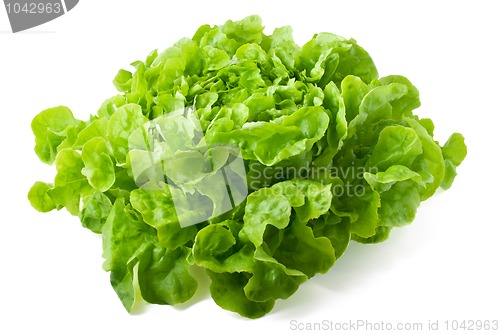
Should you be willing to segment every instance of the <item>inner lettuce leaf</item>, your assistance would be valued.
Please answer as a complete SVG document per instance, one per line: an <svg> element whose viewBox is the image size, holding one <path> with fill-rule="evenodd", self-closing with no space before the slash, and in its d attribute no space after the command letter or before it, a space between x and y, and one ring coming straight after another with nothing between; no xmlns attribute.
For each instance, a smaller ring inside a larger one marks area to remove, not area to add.
<svg viewBox="0 0 500 334"><path fill-rule="evenodd" d="M316 34L302 46L295 44L290 26L276 28L271 34L266 34L260 17L255 15L220 25L201 25L191 38L182 38L164 51L153 50L141 61L134 61L129 68L119 70L113 81L117 94L105 100L87 122L76 119L68 107L59 106L42 111L32 121L36 155L44 163L56 166L53 182L36 181L27 195L31 205L40 212L65 209L80 220L83 227L102 235L104 270L110 273L111 285L127 311L133 311L140 299L148 303L173 305L186 302L196 293L198 282L192 274L193 267L203 268L210 279L210 294L218 306L248 318L259 318L272 311L277 299L288 299L308 279L327 272L348 248L349 242L376 243L386 240L392 230L413 222L420 204L441 189L450 188L467 153L464 136L454 132L443 145L434 139L434 125L430 119L420 118L413 111L420 106L419 92L407 78L399 75L380 77L372 58L355 40L324 32Z"/></svg>

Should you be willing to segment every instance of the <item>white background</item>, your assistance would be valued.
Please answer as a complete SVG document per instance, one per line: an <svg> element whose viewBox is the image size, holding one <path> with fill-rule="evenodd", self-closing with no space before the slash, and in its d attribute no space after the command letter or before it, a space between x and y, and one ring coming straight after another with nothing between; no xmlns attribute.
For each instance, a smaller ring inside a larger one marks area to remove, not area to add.
<svg viewBox="0 0 500 334"><path fill-rule="evenodd" d="M443 330L445 320L500 320L500 252L499 185L500 65L498 9L494 1L288 1L266 0L156 1L82 0L72 11L60 18L25 32L12 35L4 8L0 6L0 153L2 184L0 195L0 333L131 333L212 332L223 333L294 332L290 322L350 321L365 320L375 323L424 322L439 320ZM453 131L464 133L469 153L452 188L423 203L413 224L394 231L387 243L367 246L353 243L329 273L315 277L306 283L288 300L278 302L272 313L258 320L248 320L221 309L209 297L207 281L201 281L199 291L191 302L181 306L146 306L130 315L124 310L109 283L109 275L102 270L101 238L81 227L79 220L64 211L41 214L32 209L27 200L27 192L35 180L51 181L54 171L38 161L33 151L34 139L30 129L30 121L40 110L57 105L67 105L83 120L96 111L102 101L115 93L112 81L117 70L138 59L143 59L153 49L163 50L182 37L191 36L202 23L221 24L228 19L238 20L249 14L260 14L268 33L282 25L293 25L296 40L303 45L315 32L326 31L356 39L373 57L381 75L400 74L407 76L421 91L422 107L416 112L435 121L437 138L442 144Z"/></svg>

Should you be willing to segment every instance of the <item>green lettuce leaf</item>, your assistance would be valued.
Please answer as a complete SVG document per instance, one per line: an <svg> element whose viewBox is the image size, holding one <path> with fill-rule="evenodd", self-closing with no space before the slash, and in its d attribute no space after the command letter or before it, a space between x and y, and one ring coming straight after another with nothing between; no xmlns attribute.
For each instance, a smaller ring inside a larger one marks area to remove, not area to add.
<svg viewBox="0 0 500 334"><path fill-rule="evenodd" d="M120 199L115 202L106 221L102 228L103 248L103 256L105 260L103 264L103 269L110 272L110 276L111 284L126 309L130 312L135 305L138 288L134 282L134 268L137 263L137 258L136 254L148 240L153 240L153 236L149 228L135 212L131 210L130 206L126 205L124 199Z"/></svg>
<svg viewBox="0 0 500 334"><path fill-rule="evenodd" d="M457 133L453 133L447 141L442 148L442 151L445 164L445 173L442 181L440 185L442 189L449 189L451 186L457 174L456 169L462 162L465 158L467 154L467 148L465 144L463 135Z"/></svg>
<svg viewBox="0 0 500 334"><path fill-rule="evenodd" d="M154 247L154 244L149 244L147 248L137 256L139 261L137 275L141 294L145 301L150 303L174 305L185 302L193 296L197 288L197 281L193 278L189 272L189 265L186 257L191 253L188 247L181 247L174 250Z"/></svg>
<svg viewBox="0 0 500 334"><path fill-rule="evenodd" d="M145 223L156 229L159 242L164 248L175 249L194 239L197 229L194 225L183 228L180 226L177 214L172 197L166 186L164 189L156 190L137 189L132 191L130 195L130 200L132 207L142 215Z"/></svg>
<svg viewBox="0 0 500 334"><path fill-rule="evenodd" d="M70 109L64 106L55 107L47 109L39 113L32 121L31 126L33 132L35 136L35 152L41 161L48 164L52 164L56 157L59 145L61 145L68 135L71 129L77 127L84 122L75 119Z"/></svg>

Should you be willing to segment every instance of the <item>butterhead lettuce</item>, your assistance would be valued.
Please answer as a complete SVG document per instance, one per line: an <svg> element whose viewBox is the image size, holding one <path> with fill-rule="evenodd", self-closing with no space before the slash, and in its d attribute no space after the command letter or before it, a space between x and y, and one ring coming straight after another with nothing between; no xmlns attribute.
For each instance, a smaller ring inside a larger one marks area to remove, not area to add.
<svg viewBox="0 0 500 334"><path fill-rule="evenodd" d="M467 154L463 136L455 132L443 146L433 138L434 125L430 119L419 118L413 111L420 106L418 91L407 78L397 75L380 77L370 55L353 40L328 33L318 33L302 46L295 44L290 27L281 27L266 35L259 16L251 16L239 21L230 21L218 26L202 25L191 38L183 38L163 52L153 51L142 61L133 61L131 70L119 70L113 82L119 93L105 101L87 121L75 119L69 107L59 106L42 111L32 122L36 154L42 162L55 165L56 173L53 183L35 182L28 195L31 205L41 213L64 208L80 219L83 226L103 236L103 269L110 272L111 284L126 309L133 310L139 294L148 303L173 305L187 301L194 295L198 284L191 271L194 266L204 268L211 281L210 292L215 302L221 307L249 318L258 318L271 311L276 300L288 298L306 281L319 273L326 273L346 250L350 241L373 244L387 239L392 228L404 226L413 220L421 202L432 196L440 188L449 189L457 174L457 169Z"/></svg>

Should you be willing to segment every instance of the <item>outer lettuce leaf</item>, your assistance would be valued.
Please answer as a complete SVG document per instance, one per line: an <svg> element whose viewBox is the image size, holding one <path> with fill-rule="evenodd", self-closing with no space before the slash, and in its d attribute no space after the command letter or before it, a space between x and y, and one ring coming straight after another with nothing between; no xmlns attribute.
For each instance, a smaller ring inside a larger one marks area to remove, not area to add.
<svg viewBox="0 0 500 334"><path fill-rule="evenodd" d="M420 189L421 200L427 199L434 194L439 187L443 179L444 179L445 169L444 159L440 148L427 131L419 122L412 118L403 118L418 135L422 143L422 147L423 151L421 155L415 159L413 167L422 177L425 186Z"/></svg>
<svg viewBox="0 0 500 334"><path fill-rule="evenodd" d="M98 117L102 119L109 119L110 116L114 113L116 109L126 104L126 100L125 96L121 95L117 95L105 100L101 105L97 112Z"/></svg>
<svg viewBox="0 0 500 334"><path fill-rule="evenodd" d="M326 273L333 265L335 261L335 251L329 239L325 237L315 237L312 228L298 221L291 222L290 228L285 231L281 245L277 249L274 254L275 258L282 263L288 268L292 268L301 272L311 277L318 273Z"/></svg>
<svg viewBox="0 0 500 334"><path fill-rule="evenodd" d="M52 190L52 185L43 182L37 181L31 188L28 194L28 198L32 206L37 210L41 212L49 212L56 208L56 204L55 204L53 199L49 195L51 188Z"/></svg>
<svg viewBox="0 0 500 334"><path fill-rule="evenodd" d="M173 200L166 186L164 189L156 190L137 189L131 192L130 201L134 209L141 213L144 219L145 223L155 228L158 236L159 244L166 248L175 249L194 239L197 229L194 225L183 228L180 226Z"/></svg>
<svg viewBox="0 0 500 334"><path fill-rule="evenodd" d="M126 104L115 111L109 120L107 131L107 136L111 144L115 158L118 163L124 163L128 150L129 144L128 139L132 132L142 125L147 122L147 118L143 116L141 107L136 104Z"/></svg>
<svg viewBox="0 0 500 334"><path fill-rule="evenodd" d="M48 193L53 200L57 209L64 207L73 215L78 215L80 208L80 203L82 196L86 196L92 192L92 189L82 172L84 165L81 155L76 151L68 149L64 149L57 154L55 163L57 171L54 181L54 186Z"/></svg>
<svg viewBox="0 0 500 334"><path fill-rule="evenodd" d="M61 106L53 108L47 109L39 113L32 121L31 126L33 132L35 136L35 152L41 161L48 164L52 164L56 157L59 145L67 138L69 130L79 127L83 122L75 119L70 109L64 106Z"/></svg>
<svg viewBox="0 0 500 334"><path fill-rule="evenodd" d="M395 100L391 102L392 110L392 116L395 120L399 120L403 116L411 116L414 109L420 107L419 93L416 87L406 78L402 76L396 75L391 75L379 79L380 83L384 85L388 85L392 83L397 83L405 85L407 88L407 93L399 99Z"/></svg>
<svg viewBox="0 0 500 334"><path fill-rule="evenodd" d="M110 213L106 222L102 228L103 244L103 256L105 260L103 264L103 270L112 272L110 274L111 284L115 290L118 296L127 310L131 311L135 303L138 289L134 284L134 274L133 269L137 263L136 252L140 250L141 246L146 242L152 238L150 230L147 226L130 207L126 205L123 199L119 199L115 203Z"/></svg>
<svg viewBox="0 0 500 334"><path fill-rule="evenodd" d="M457 133L453 133L447 141L442 148L442 151L445 164L445 174L442 181L440 185L445 190L450 188L457 174L456 169L462 162L465 158L467 154L467 149L465 144L463 135Z"/></svg>
<svg viewBox="0 0 500 334"><path fill-rule="evenodd" d="M338 216L332 212L326 214L315 220L309 222L315 236L318 237L325 237L329 239L335 252L335 258L338 259L346 250L351 239L350 222L348 218L343 218Z"/></svg>
<svg viewBox="0 0 500 334"><path fill-rule="evenodd" d="M110 199L104 194L100 192L96 191L90 195L83 198L83 205L79 216L83 226L87 228L96 233L102 233L102 228L106 221L111 211L113 205Z"/></svg>
<svg viewBox="0 0 500 334"><path fill-rule="evenodd" d="M153 244L149 244L147 248L138 255L139 262L138 267L138 281L142 297L149 303L175 305L189 300L194 294L197 288L197 281L189 274L189 265L187 261L187 257L190 253L189 247L181 247L173 250L162 248L156 248Z"/></svg>
<svg viewBox="0 0 500 334"><path fill-rule="evenodd" d="M225 35L229 38L233 39L241 43L260 43L262 39L262 32L264 28L262 25L262 21L260 17L256 15L252 15L245 18L239 21L235 22L229 20L222 26L222 30Z"/></svg>
<svg viewBox="0 0 500 334"><path fill-rule="evenodd" d="M380 226L393 227L400 227L411 223L415 217L416 211L420 204L420 196L417 184L411 180L406 180L401 182L398 182L392 186L390 190L381 194L381 206L379 210Z"/></svg>
<svg viewBox="0 0 500 334"><path fill-rule="evenodd" d="M345 203L346 205L346 211L351 213L351 233L366 238L374 235L380 219L378 214L378 210L381 205L381 201L379 193L368 188L365 188L364 194L354 197Z"/></svg>
<svg viewBox="0 0 500 334"><path fill-rule="evenodd" d="M359 114L359 110L361 102L364 96L369 92L369 88L367 84L360 78L355 76L351 75L347 76L341 81L340 88L346 111L346 118L349 123Z"/></svg>
<svg viewBox="0 0 500 334"><path fill-rule="evenodd" d="M366 238L361 237L356 235L352 235L352 240L353 240L360 243L366 244L370 244L379 243L384 241L388 239L391 231L393 229L390 227L382 226L378 226L376 229L376 233L370 237Z"/></svg>
<svg viewBox="0 0 500 334"><path fill-rule="evenodd" d="M354 40L347 40L342 37L329 33L319 33L309 42L305 44L299 57L299 69L304 69L306 78L312 81L317 81L321 79L320 86L331 81L338 83L345 77L349 75L354 75L359 77L367 83L377 78L378 74L375 66L372 60L366 51L359 47Z"/></svg>
<svg viewBox="0 0 500 334"><path fill-rule="evenodd" d="M95 138L101 137L102 138L106 138L106 134L109 121L109 118L101 118L93 121L78 134L76 141L73 146L74 149L82 149L84 144L91 140Z"/></svg>
<svg viewBox="0 0 500 334"><path fill-rule="evenodd" d="M285 299L291 296L298 289L299 285L307 280L307 277L300 271L287 267L271 256L261 248L257 248L255 252L255 264L252 271L253 275L248 281L248 283L244 288L245 294L247 298L253 301L262 302L279 299Z"/></svg>
<svg viewBox="0 0 500 334"><path fill-rule="evenodd" d="M385 171L392 166L399 165L410 167L417 156L423 153L422 143L417 134L413 129L400 126L387 126L380 133L376 145L374 146L372 154L367 163L381 171Z"/></svg>
<svg viewBox="0 0 500 334"><path fill-rule="evenodd" d="M246 295L244 288L248 283L249 277L250 275L246 273L216 273L206 270L211 280L210 291L211 295L214 300L221 308L235 312L245 317L255 319L263 316L273 309L275 301L271 299L263 302L250 300Z"/></svg>
<svg viewBox="0 0 500 334"><path fill-rule="evenodd" d="M105 139L101 137L95 137L87 142L82 149L82 159L85 166L82 170L82 174L86 176L90 185L94 187L97 190L103 192L107 191L114 183L116 179L115 174L115 163L112 158L113 154L110 143Z"/></svg>
<svg viewBox="0 0 500 334"><path fill-rule="evenodd" d="M201 229L197 235L192 249L193 259L195 264L206 268L214 272L220 273L227 272L231 273L238 272L246 272L250 273L255 263L254 257L255 247L238 239L238 232L241 228L237 222L233 221L224 221L219 224L215 224L209 225Z"/></svg>
<svg viewBox="0 0 500 334"><path fill-rule="evenodd" d="M284 195L274 193L272 189L266 188L262 188L262 189L251 194L248 198L245 210L244 225L240 233L240 238L247 239L257 247L261 246L263 242L264 233L268 224L280 229L284 229L289 224L291 212L291 207L290 203Z"/></svg>
<svg viewBox="0 0 500 334"><path fill-rule="evenodd" d="M364 127L368 127L370 123L378 122L382 119L388 119L392 118L392 108L390 103L401 98L406 95L407 89L405 85L396 83L392 83L386 86L384 85L375 87L367 92L359 103L359 112L349 125L352 134L357 132L358 128Z"/></svg>

